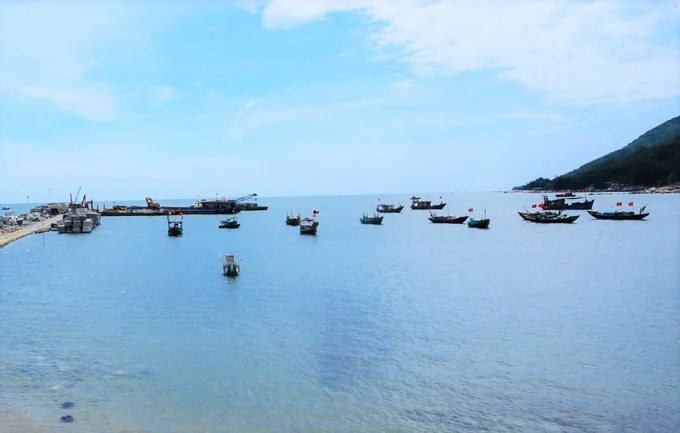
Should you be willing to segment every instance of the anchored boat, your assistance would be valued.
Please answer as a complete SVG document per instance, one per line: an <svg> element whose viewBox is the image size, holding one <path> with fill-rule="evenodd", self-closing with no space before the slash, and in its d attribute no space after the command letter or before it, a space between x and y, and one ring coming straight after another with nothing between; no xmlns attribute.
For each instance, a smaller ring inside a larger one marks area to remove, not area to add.
<svg viewBox="0 0 680 433"><path fill-rule="evenodd" d="M225 256L223 267L223 275L230 277L237 277L240 273L240 265L234 261L234 254L229 254Z"/></svg>
<svg viewBox="0 0 680 433"><path fill-rule="evenodd" d="M240 223L238 222L237 217L233 216L225 220L221 220L220 223L219 228L232 229L236 229L240 227Z"/></svg>
<svg viewBox="0 0 680 433"><path fill-rule="evenodd" d="M300 235L316 235L317 233L319 223L316 217L319 212L314 209L312 217L307 217L301 220L299 227L300 227Z"/></svg>
<svg viewBox="0 0 680 433"><path fill-rule="evenodd" d="M301 217L299 213L297 216L293 216L292 213L287 214L287 215L285 223L289 226L299 226L301 221Z"/></svg>
<svg viewBox="0 0 680 433"><path fill-rule="evenodd" d="M381 225L384 217L379 215L375 214L371 217L364 214L360 220L361 224L376 225Z"/></svg>
<svg viewBox="0 0 680 433"><path fill-rule="evenodd" d="M384 204L380 203L380 200L378 200L378 204L376 208L376 212L381 213L399 213L403 210L404 206L400 204L400 205L395 207L395 205L391 204Z"/></svg>
<svg viewBox="0 0 680 433"><path fill-rule="evenodd" d="M539 206L544 210L591 210L594 203L594 199L590 200L585 197L583 202L577 202L567 203L565 198L561 198L554 200L550 200L547 196L543 196L544 202Z"/></svg>
<svg viewBox="0 0 680 433"><path fill-rule="evenodd" d="M435 212L430 212L430 216L427 218L433 223L442 224L463 224L468 218L468 216L462 216L458 217L452 216L437 216Z"/></svg>
<svg viewBox="0 0 680 433"><path fill-rule="evenodd" d="M439 210L443 209L446 205L446 203L442 201L442 197L440 197L440 203L432 205L431 201L422 200L418 197L411 197L412 202L411 207L412 210L428 210L432 209L435 210Z"/></svg>
<svg viewBox="0 0 680 433"><path fill-rule="evenodd" d="M562 211L554 212L549 211L541 212L540 211L534 212L530 212L526 211L528 212L518 212L521 218L525 220L526 221L530 221L531 218L543 215L544 216L549 217L560 216Z"/></svg>
<svg viewBox="0 0 680 433"><path fill-rule="evenodd" d="M532 214L525 218L528 221L535 223L541 223L545 224L556 223L570 224L577 220L581 215L572 215L570 216L558 214L559 215L550 215L540 214L536 215Z"/></svg>
<svg viewBox="0 0 680 433"><path fill-rule="evenodd" d="M650 214L648 212L644 212L647 206L643 206L638 213L631 211L625 211L603 212L588 210L587 212L592 216L597 219L604 220L642 220Z"/></svg>
<svg viewBox="0 0 680 433"><path fill-rule="evenodd" d="M178 218L171 219L171 215L174 215L174 211L167 214L168 236L174 237L183 236L183 215L184 214L180 213Z"/></svg>
<svg viewBox="0 0 680 433"><path fill-rule="evenodd" d="M490 222L490 218L489 220L486 216L486 211L484 211L484 218L482 219L474 219L472 216L468 221L468 227L470 228L474 228L485 229L489 228ZM469 211L470 213L473 212L473 208L470 208Z"/></svg>

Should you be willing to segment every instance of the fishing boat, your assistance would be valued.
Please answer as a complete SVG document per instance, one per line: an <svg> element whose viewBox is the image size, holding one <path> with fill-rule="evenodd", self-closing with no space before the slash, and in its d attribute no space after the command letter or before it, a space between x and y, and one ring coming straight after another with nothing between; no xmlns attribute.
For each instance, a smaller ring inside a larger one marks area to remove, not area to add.
<svg viewBox="0 0 680 433"><path fill-rule="evenodd" d="M6 206L4 206L3 205L2 210L10 210L10 207Z"/></svg>
<svg viewBox="0 0 680 433"><path fill-rule="evenodd" d="M234 259L234 254L229 254L225 256L223 264L223 275L230 277L237 277L240 273L240 264L236 263Z"/></svg>
<svg viewBox="0 0 680 433"><path fill-rule="evenodd" d="M585 197L583 202L577 202L567 203L565 198L561 198L553 200L549 200L548 196L543 196L544 202L540 206L544 210L591 210L594 203L594 199L589 200Z"/></svg>
<svg viewBox="0 0 680 433"><path fill-rule="evenodd" d="M171 215L174 215L174 211L167 214L168 236L174 237L183 236L183 215L184 214L180 213L178 218L171 219Z"/></svg>
<svg viewBox="0 0 680 433"><path fill-rule="evenodd" d="M313 211L313 216L304 218L300 222L300 235L316 235L318 229L319 223L316 217L319 212L316 210Z"/></svg>
<svg viewBox="0 0 680 433"><path fill-rule="evenodd" d="M225 220L221 220L219 226L219 228L232 229L236 229L240 227L240 224L235 216L229 218Z"/></svg>
<svg viewBox="0 0 680 433"><path fill-rule="evenodd" d="M648 212L644 212L647 206L643 206L638 213L631 211L625 211L603 212L588 210L587 212L592 216L597 219L604 220L642 220L650 214Z"/></svg>
<svg viewBox="0 0 680 433"><path fill-rule="evenodd" d="M299 226L301 221L301 217L299 213L296 217L291 214L287 214L286 221L285 220L286 225L291 226Z"/></svg>
<svg viewBox="0 0 680 433"><path fill-rule="evenodd" d="M470 228L474 228L485 229L489 228L490 222L490 218L489 220L486 216L486 210L484 213L484 218L482 219L476 219L472 217L469 218L468 223L468 227ZM470 207L469 212L471 212L474 210Z"/></svg>
<svg viewBox="0 0 680 433"><path fill-rule="evenodd" d="M547 217L555 216L559 216L560 215L562 211L554 212L549 211L541 212L540 211L534 212L530 212L526 211L528 212L518 212L521 218L527 221L528 221L533 217L540 216L538 215L543 215Z"/></svg>
<svg viewBox="0 0 680 433"><path fill-rule="evenodd" d="M442 201L442 197L440 197L440 204L432 204L431 201L423 200L419 197L412 196L411 199L412 203L410 207L413 210L439 210L443 209L446 205L446 203Z"/></svg>
<svg viewBox="0 0 680 433"><path fill-rule="evenodd" d="M381 225L384 217L379 215L375 214L371 217L364 214L360 220L361 224L374 225Z"/></svg>
<svg viewBox="0 0 680 433"><path fill-rule="evenodd" d="M427 218L433 223L441 224L439 223L448 224L463 224L468 218L468 216L462 216L458 217L452 216L437 216L435 212L430 212L430 216Z"/></svg>
<svg viewBox="0 0 680 433"><path fill-rule="evenodd" d="M534 223L539 223L548 224L555 223L570 224L577 220L581 215L573 215L569 216L565 215L556 215L558 216L540 214L538 215L533 215L529 216L526 220Z"/></svg>
<svg viewBox="0 0 680 433"><path fill-rule="evenodd" d="M565 192L563 193L558 193L554 195L558 198L566 198L575 197L575 194L572 192Z"/></svg>
<svg viewBox="0 0 680 433"><path fill-rule="evenodd" d="M379 213L399 213L403 210L404 206L400 204L399 206L396 206L392 204L384 204L380 203L380 200L378 200L378 204L376 210Z"/></svg>

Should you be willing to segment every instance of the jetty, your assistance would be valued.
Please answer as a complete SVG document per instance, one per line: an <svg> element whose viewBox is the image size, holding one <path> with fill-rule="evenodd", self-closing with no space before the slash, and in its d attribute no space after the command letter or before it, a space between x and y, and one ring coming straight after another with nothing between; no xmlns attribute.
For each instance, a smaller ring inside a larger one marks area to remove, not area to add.
<svg viewBox="0 0 680 433"><path fill-rule="evenodd" d="M51 216L36 222L25 223L20 226L16 225L16 226L3 227L0 231L0 249L10 243L29 235L51 231L52 225L61 220L62 216L60 214L55 216Z"/></svg>

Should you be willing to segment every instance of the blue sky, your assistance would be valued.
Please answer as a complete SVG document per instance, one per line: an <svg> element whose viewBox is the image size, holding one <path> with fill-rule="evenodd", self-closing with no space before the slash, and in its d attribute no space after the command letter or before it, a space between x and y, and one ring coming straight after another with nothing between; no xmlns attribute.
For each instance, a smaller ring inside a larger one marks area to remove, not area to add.
<svg viewBox="0 0 680 433"><path fill-rule="evenodd" d="M110 200L232 195L256 192L263 196L448 191L503 190L537 177L561 174L632 141L647 130L679 114L680 76L678 69L678 8L673 1L564 1L302 0L98 2L66 1L0 1L0 202L38 201L67 196L80 186L94 200Z"/></svg>

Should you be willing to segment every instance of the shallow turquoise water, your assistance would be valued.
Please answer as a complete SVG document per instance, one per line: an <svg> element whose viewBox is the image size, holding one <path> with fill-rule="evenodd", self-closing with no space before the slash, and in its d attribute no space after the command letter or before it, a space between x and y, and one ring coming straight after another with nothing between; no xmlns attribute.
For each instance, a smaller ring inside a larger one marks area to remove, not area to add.
<svg viewBox="0 0 680 433"><path fill-rule="evenodd" d="M241 212L239 230L217 230L219 216L185 216L185 235L178 239L167 237L163 217L107 218L91 235L35 235L0 250L0 406L25 414L45 431L254 432L284 431L347 432L515 431L519 432L592 431L643 431L674 432L680 430L680 228L680 200L675 196L596 196L595 208L606 209L617 201L649 202L650 218L642 222L595 221L584 212L575 225L536 225L522 221L515 212L540 200L536 195L487 193L445 195L447 214L486 209L492 221L490 231L428 223L426 211L404 210L400 215L386 215L383 226L360 226L361 214L374 210L376 196L260 199L271 207L266 212ZM321 210L318 237L305 237L283 223L288 210L310 215L312 208ZM221 275L220 256L230 251L242 260L242 275L232 282ZM59 424L59 417L68 412L77 419L72 425ZM409 202L406 196L382 197L383 202ZM76 402L74 409L60 410L63 400Z"/></svg>

